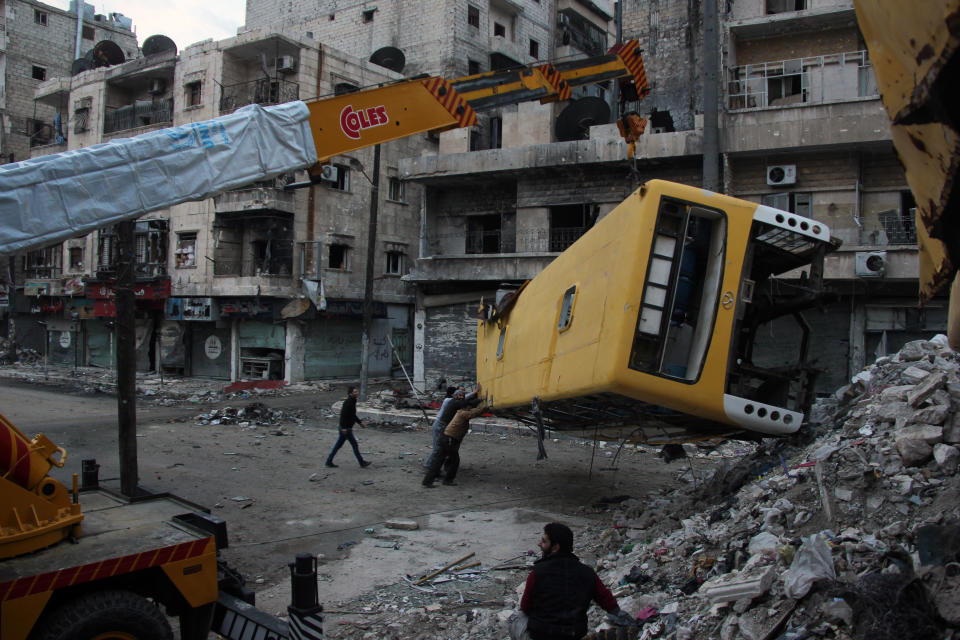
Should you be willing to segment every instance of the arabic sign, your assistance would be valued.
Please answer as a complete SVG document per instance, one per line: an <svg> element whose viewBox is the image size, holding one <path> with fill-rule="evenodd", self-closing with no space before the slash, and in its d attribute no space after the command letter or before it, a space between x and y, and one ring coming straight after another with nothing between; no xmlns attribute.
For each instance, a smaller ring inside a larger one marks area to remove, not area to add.
<svg viewBox="0 0 960 640"><path fill-rule="evenodd" d="M273 317L273 305L272 301L263 301L255 299L230 299L220 301L220 315L226 317Z"/></svg>
<svg viewBox="0 0 960 640"><path fill-rule="evenodd" d="M133 290L135 298L147 300L156 300L169 298L171 290L170 280L162 280L135 284ZM106 282L86 282L85 287L85 296L97 300L113 299L116 295L115 289L116 285L115 280Z"/></svg>

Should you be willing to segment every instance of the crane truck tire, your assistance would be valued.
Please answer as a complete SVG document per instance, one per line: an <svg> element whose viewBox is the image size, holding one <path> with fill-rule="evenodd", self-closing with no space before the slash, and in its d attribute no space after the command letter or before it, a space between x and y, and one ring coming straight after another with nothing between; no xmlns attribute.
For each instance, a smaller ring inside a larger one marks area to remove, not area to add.
<svg viewBox="0 0 960 640"><path fill-rule="evenodd" d="M34 636L35 640L174 640L171 627L159 607L135 593L121 590L111 590L87 593L63 603L43 620Z"/></svg>

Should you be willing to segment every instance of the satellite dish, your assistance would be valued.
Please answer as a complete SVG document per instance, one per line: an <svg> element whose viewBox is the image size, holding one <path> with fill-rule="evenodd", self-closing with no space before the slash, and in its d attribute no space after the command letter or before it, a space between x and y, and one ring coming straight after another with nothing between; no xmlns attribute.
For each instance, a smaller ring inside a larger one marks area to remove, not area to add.
<svg viewBox="0 0 960 640"><path fill-rule="evenodd" d="M286 319L293 318L301 315L309 309L311 304L310 300L306 298L298 298L292 300L281 309L281 316Z"/></svg>
<svg viewBox="0 0 960 640"><path fill-rule="evenodd" d="M368 61L373 63L399 73L402 72L405 65L405 57L403 53L400 49L391 46L387 46L379 49L372 54Z"/></svg>
<svg viewBox="0 0 960 640"><path fill-rule="evenodd" d="M555 129L557 140L562 141L584 140L589 138L589 130L591 126L610 123L610 109L608 104L602 99L598 97L586 97L571 102L558 116Z"/></svg>
<svg viewBox="0 0 960 640"><path fill-rule="evenodd" d="M144 42L142 49L143 54L147 57L171 51L177 53L177 47L173 40L166 36L162 35L154 35L147 38Z"/></svg>
<svg viewBox="0 0 960 640"><path fill-rule="evenodd" d="M123 52L119 45L112 41L108 40L104 40L97 43L92 50L92 57L96 67L103 67L116 65L125 62L125 57Z"/></svg>

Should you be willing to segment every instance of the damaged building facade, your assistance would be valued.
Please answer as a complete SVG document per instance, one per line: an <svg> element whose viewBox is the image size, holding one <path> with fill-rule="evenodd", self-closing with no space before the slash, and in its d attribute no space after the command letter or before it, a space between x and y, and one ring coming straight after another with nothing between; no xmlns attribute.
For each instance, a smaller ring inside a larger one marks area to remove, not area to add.
<svg viewBox="0 0 960 640"><path fill-rule="evenodd" d="M419 217L419 186L401 183L396 166L400 157L416 156L433 142L422 136L382 145L377 240L372 249L367 243L375 156L372 148L333 158L321 180L311 185L304 171L147 214L136 221L136 263L137 369L232 380L299 380L359 375L365 266L371 250L375 269L369 376L390 376L398 361L410 362L413 287L401 280L415 255ZM400 78L398 74L326 47L308 36L247 29L235 38L202 41L178 52L175 43L161 35L148 38L137 58L50 79L35 90L36 102L52 105L70 131L69 139L58 146L34 149L34 156L96 144L168 127L187 127L253 104L264 106L346 92ZM114 334L117 237L112 227L17 257L18 299L24 305L12 319L19 346L33 348L55 364L111 368L115 360ZM35 253L56 257L56 268L41 272L29 269Z"/></svg>
<svg viewBox="0 0 960 640"><path fill-rule="evenodd" d="M474 377L476 308L505 285L513 288L534 275L647 179L661 178L692 185L703 184L705 127L716 127L721 192L825 221L843 245L826 259L825 278L835 302L805 315L814 336L808 354L822 370L817 389L826 392L838 387L878 355L894 352L907 342L946 330L945 300L917 308L917 260L914 203L891 142L888 126L851 0L741 0L717 5L718 54L704 53L705 17L702 4L666 0L653 2L626 1L622 5L622 37L640 40L651 91L641 102L625 98L621 111L635 110L649 120L632 162L611 118L597 102L610 100L613 87L600 85L562 105L521 104L492 114L472 130L442 133L439 154L405 158L399 166L405 181L425 187L420 255L407 279L417 286L414 362L415 379L428 388ZM527 63L533 50L552 61L612 45L616 31L614 2L440 2L412 17L403 2L378 2L362 36L348 34L356 55L371 55L388 46L407 51L419 69L484 71L496 67L507 47L520 52L515 62ZM776 364L782 351L796 353L796 319L778 320L759 342L757 358ZM421 21L437 20L442 13L446 35L432 48L406 42ZM716 59L717 123L705 122L703 104L706 60ZM487 43L487 54L476 60L473 46ZM783 279L782 287L803 286L800 280ZM331 11L327 22L334 24L341 14Z"/></svg>

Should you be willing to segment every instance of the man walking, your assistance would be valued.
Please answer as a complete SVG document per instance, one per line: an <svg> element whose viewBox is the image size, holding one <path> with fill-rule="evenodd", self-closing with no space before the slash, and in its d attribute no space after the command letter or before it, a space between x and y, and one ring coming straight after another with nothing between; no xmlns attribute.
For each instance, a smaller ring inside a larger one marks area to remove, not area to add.
<svg viewBox="0 0 960 640"><path fill-rule="evenodd" d="M441 467L443 467L445 472L444 485L456 485L455 479L460 463L459 449L462 441L469 429L469 420L486 411L486 406L482 405L472 409L463 408L458 410L445 429L439 440L439 452L433 459L422 482L423 487L432 488L434 480L439 476ZM479 396L480 386L478 385L475 394Z"/></svg>
<svg viewBox="0 0 960 640"><path fill-rule="evenodd" d="M539 542L542 558L534 563L534 567L527 579L520 605L521 610L527 617L527 630L532 640L572 640L582 638L587 632L587 613L592 600L621 622L629 622L629 616L619 608L616 598L602 582L594 570L581 562L573 553L573 532L566 526L559 523L550 523L545 526Z"/></svg>
<svg viewBox="0 0 960 640"><path fill-rule="evenodd" d="M345 442L349 442L361 467L368 467L371 463L363 459L359 450L358 444L353 434L353 424L364 426L357 415L356 404L359 391L355 386L349 386L348 395L342 406L339 419L339 437L329 454L326 463L326 467L334 468L339 467L333 461L336 454Z"/></svg>

